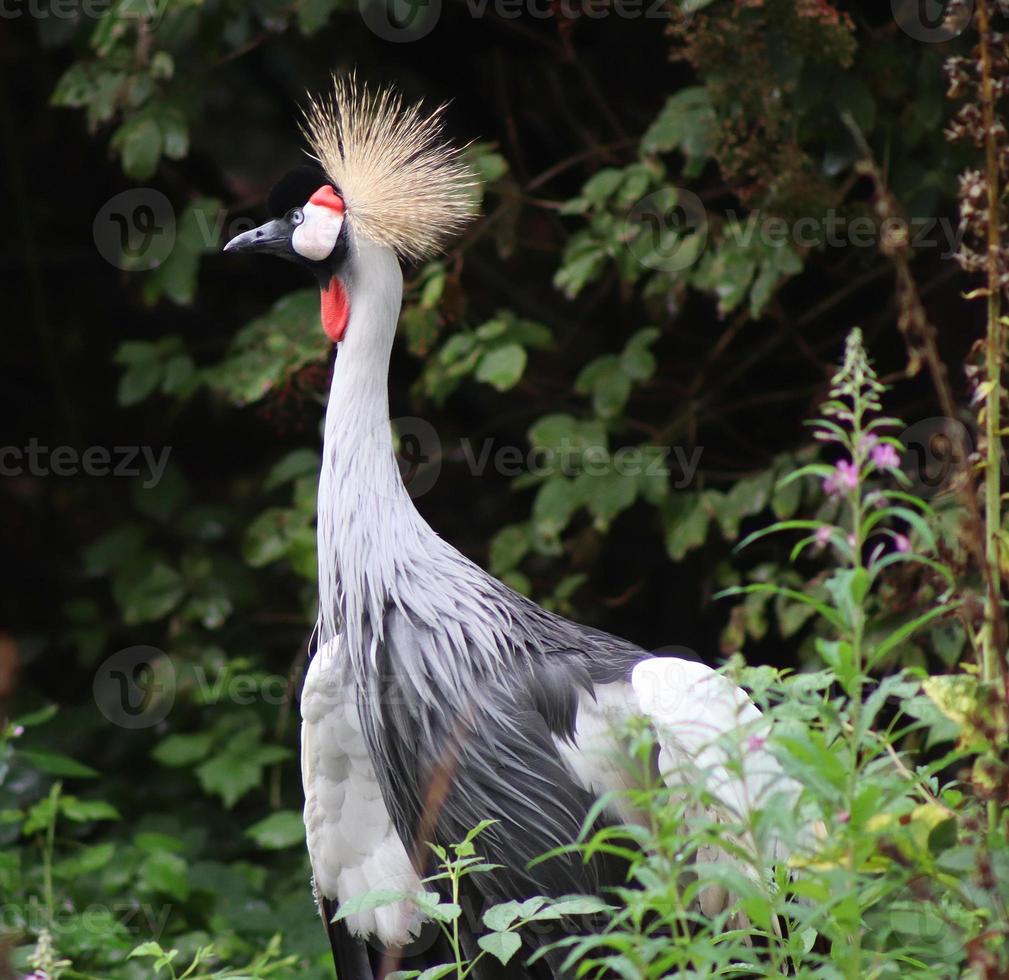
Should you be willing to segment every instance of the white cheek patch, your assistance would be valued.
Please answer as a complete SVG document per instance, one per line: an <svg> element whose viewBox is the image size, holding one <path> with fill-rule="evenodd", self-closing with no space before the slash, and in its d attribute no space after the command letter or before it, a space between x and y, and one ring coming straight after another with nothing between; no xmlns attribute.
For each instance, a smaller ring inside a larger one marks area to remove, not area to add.
<svg viewBox="0 0 1009 980"><path fill-rule="evenodd" d="M304 221L296 227L292 235L292 247L301 256L312 261L320 261L326 259L332 252L336 244L343 222L343 215L329 207L308 203L303 207Z"/></svg>

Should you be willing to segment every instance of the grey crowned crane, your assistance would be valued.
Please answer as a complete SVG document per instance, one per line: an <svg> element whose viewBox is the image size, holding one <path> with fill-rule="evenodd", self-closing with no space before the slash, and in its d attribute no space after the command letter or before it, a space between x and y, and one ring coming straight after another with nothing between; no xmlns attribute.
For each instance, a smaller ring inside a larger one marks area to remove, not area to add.
<svg viewBox="0 0 1009 980"><path fill-rule="evenodd" d="M277 218L228 242L227 252L260 251L296 261L314 273L320 285L322 327L338 347L327 411L318 501L319 607L317 650L308 667L302 698L302 759L307 837L317 901L332 942L339 980L373 980L366 939L390 948L410 945L425 924L411 902L361 912L333 924L338 905L375 888L418 892L426 872L423 841L453 844L484 818L497 820L480 838L481 852L504 870L467 879L475 906L538 895L597 894L613 883L614 870L569 854L529 865L545 852L574 842L600 795L628 789L619 727L635 715L652 719L658 738L657 770L670 773L687 762L708 772L707 789L726 814L739 816L785 778L760 739L750 739L743 769L729 765L719 736L734 732L748 738L762 717L742 690L700 662L655 656L631 643L549 613L487 574L436 533L417 511L401 479L389 419L388 368L404 290L400 261L430 257L472 217L475 180L460 156L442 137L441 109L428 116L390 91L374 92L350 79L336 80L332 98L310 103L305 131L321 170L304 170L279 183L270 203ZM556 962L547 956L534 967L508 966L507 977L560 976ZM616 795L601 820L634 820ZM701 901L714 911L720 896L706 892Z"/></svg>

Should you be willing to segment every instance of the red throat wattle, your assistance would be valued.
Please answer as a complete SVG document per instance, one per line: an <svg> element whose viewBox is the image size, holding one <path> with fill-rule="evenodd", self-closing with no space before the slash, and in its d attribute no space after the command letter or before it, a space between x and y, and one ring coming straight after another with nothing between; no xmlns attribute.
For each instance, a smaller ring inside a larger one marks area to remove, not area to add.
<svg viewBox="0 0 1009 980"><path fill-rule="evenodd" d="M321 291L321 317L324 331L331 341L338 343L343 339L349 317L349 304L346 292L338 278L335 275Z"/></svg>

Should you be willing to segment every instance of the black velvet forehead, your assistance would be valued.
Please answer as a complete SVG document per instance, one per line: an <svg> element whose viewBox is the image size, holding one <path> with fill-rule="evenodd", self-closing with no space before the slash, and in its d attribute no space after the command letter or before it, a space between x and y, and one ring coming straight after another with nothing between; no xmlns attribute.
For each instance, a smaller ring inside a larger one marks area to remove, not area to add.
<svg viewBox="0 0 1009 980"><path fill-rule="evenodd" d="M285 174L273 187L268 197L267 203L270 216L276 218L282 217L293 208L303 206L315 191L324 184L331 183L322 169L315 165L302 165Z"/></svg>

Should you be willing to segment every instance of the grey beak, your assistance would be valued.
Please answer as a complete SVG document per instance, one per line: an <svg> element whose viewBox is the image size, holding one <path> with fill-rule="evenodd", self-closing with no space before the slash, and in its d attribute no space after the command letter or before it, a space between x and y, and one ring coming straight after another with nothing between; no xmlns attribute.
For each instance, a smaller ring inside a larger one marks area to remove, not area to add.
<svg viewBox="0 0 1009 980"><path fill-rule="evenodd" d="M290 243L291 231L290 223L283 219L276 219L234 237L224 247L223 252L235 253L256 251L262 253L291 257L292 251Z"/></svg>

